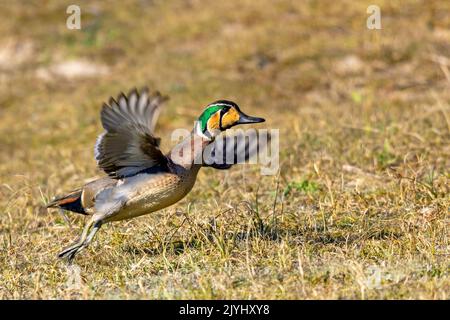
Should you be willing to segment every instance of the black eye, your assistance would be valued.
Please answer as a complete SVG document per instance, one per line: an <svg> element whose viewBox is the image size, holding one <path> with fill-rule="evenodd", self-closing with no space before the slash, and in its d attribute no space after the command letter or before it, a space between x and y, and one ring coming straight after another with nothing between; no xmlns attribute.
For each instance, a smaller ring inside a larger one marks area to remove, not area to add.
<svg viewBox="0 0 450 320"><path fill-rule="evenodd" d="M222 116L231 109L230 108L229 106L226 106L222 108L221 111L221 116Z"/></svg>
<svg viewBox="0 0 450 320"><path fill-rule="evenodd" d="M230 107L228 106L226 106L222 108L220 112L219 126L220 130L222 130L223 132L224 128L222 126L222 118L224 114L230 110Z"/></svg>

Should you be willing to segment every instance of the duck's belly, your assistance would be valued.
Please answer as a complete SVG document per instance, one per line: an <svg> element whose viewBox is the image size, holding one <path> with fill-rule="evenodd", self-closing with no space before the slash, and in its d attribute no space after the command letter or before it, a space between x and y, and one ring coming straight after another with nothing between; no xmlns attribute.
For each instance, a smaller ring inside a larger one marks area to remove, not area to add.
<svg viewBox="0 0 450 320"><path fill-rule="evenodd" d="M105 220L105 222L128 219L143 215L165 208L181 200L193 187L195 180L195 176L179 176L170 174L160 179L151 179L147 181L140 182L138 186L134 187L125 200L123 206L116 212L108 216Z"/></svg>
<svg viewBox="0 0 450 320"><path fill-rule="evenodd" d="M160 190L156 190L153 188L145 190L130 199L119 212L111 217L110 221L114 221L133 218L139 216L153 212L167 207L179 201L187 194L189 190L183 190L184 188L174 186L169 189Z"/></svg>

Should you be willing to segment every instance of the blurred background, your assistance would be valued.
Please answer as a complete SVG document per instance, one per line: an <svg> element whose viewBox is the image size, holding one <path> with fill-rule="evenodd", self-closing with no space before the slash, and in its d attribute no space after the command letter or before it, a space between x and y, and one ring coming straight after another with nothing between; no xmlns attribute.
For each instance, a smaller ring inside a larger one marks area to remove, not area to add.
<svg viewBox="0 0 450 320"><path fill-rule="evenodd" d="M151 219L111 226L79 262L88 270L88 262L98 264L97 272L84 275L85 286L74 297L253 298L402 298L448 298L448 229L450 146L450 1L247 1L176 1L139 0L128 1L0 1L0 259L0 298L73 297L74 293L62 288L67 275L55 258L56 252L78 234L82 218L49 213L42 206L54 195L73 189L98 174L93 157L94 140L101 131L99 113L102 103L123 91L146 86L171 96L158 122L164 152L170 149L170 132L179 127L190 128L206 104L218 99L235 100L245 112L266 118L265 128L280 128L280 175L260 178L258 169L246 168L223 172L202 171L194 191L177 207L161 212L169 217L149 234L143 221L155 226ZM252 217L254 210L237 208L243 199L258 209L271 237L255 236L256 248L228 242L226 233L239 234L242 222ZM68 30L66 7L74 4L81 8L81 30ZM381 9L381 30L367 29L368 7L374 4ZM212 218L221 245L201 238ZM188 224L176 210L188 211L193 202L194 213ZM170 263L159 255L159 247L169 246ZM177 231L172 240L157 237L173 231ZM141 288L161 288L152 293Z"/></svg>

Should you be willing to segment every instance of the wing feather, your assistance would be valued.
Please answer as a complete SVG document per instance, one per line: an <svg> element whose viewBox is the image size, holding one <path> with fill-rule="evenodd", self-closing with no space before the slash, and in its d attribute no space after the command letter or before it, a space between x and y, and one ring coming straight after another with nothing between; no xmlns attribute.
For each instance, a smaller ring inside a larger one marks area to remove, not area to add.
<svg viewBox="0 0 450 320"><path fill-rule="evenodd" d="M267 143L269 143L271 138L270 133L266 131L260 131L257 135L257 132L251 130L247 132L237 129L235 133L217 137L214 142L208 146L209 150L204 153L204 166L219 169L229 169L234 165L248 163L252 160L254 160L263 149L267 147Z"/></svg>
<svg viewBox="0 0 450 320"><path fill-rule="evenodd" d="M111 98L108 104L103 105L101 113L102 126L106 131L98 136L95 148L95 156L98 166L112 177L117 178L132 175L140 171L157 166L161 168L167 168L167 158L164 156L159 148L160 139L155 137L153 134L162 103L168 98L162 96L158 91L151 95L145 90L140 93L136 90L132 90L127 96L122 93L117 99Z"/></svg>

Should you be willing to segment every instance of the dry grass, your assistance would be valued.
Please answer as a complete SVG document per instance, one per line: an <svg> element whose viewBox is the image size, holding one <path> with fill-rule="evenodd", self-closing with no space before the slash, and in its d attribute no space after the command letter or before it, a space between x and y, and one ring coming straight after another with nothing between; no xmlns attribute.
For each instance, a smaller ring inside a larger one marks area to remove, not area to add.
<svg viewBox="0 0 450 320"><path fill-rule="evenodd" d="M327 2L237 1L142 1L107 3L81 2L83 30L73 31L65 29L65 8L72 1L20 2L0 5L0 298L138 298L349 299L450 299L449 271L450 85L450 24L446 15L450 9L446 1L380 1L383 30L373 31L365 29L367 1L344 1L332 6ZM42 207L50 197L81 185L85 179L98 175L92 150L96 135L101 131L98 114L102 102L119 91L146 84L172 96L160 121L160 133L167 143L171 129L190 126L204 105L218 98L234 99L247 111L267 118L266 126L281 129L281 168L279 176L260 176L258 168L245 166L224 173L203 168L193 192L175 206L135 220L104 226L91 247L77 258L82 280L78 287L66 286L72 272L55 255L78 235L84 217L68 214L69 220ZM92 76L58 76L62 63L73 60L89 62Z"/></svg>

